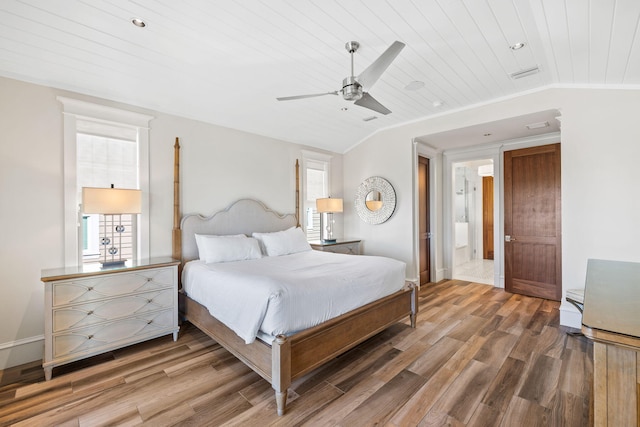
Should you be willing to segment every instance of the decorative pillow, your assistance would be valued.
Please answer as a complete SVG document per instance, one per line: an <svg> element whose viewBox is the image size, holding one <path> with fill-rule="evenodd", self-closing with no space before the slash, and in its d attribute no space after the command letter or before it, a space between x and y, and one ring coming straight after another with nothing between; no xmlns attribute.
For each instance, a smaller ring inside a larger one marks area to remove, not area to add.
<svg viewBox="0 0 640 427"><path fill-rule="evenodd" d="M229 262L261 258L262 254L257 240L253 238L247 238L245 234L224 236L210 235L201 235L195 234L199 254L199 258L207 263Z"/></svg>
<svg viewBox="0 0 640 427"><path fill-rule="evenodd" d="M304 233L301 228L293 227L283 231L268 233L253 233L252 236L260 241L264 252L268 256L277 256L291 254L309 250L311 250L311 247L307 241Z"/></svg>

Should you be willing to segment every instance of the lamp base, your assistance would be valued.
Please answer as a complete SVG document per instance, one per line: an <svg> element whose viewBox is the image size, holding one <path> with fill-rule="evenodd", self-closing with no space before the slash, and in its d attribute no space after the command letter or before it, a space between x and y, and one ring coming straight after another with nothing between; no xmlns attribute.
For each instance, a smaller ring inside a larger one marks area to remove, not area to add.
<svg viewBox="0 0 640 427"><path fill-rule="evenodd" d="M113 261L101 262L101 268L107 268L120 267L124 267L125 264L127 260L115 260L117 261Z"/></svg>

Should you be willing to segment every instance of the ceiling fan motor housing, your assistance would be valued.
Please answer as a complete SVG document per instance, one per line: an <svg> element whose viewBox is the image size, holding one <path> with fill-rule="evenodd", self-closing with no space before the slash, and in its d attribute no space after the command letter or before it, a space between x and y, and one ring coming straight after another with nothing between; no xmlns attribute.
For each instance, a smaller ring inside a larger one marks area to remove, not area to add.
<svg viewBox="0 0 640 427"><path fill-rule="evenodd" d="M350 101L355 101L361 99L363 95L363 91L362 87L356 80L355 76L346 77L343 81L343 85L342 92L344 99Z"/></svg>

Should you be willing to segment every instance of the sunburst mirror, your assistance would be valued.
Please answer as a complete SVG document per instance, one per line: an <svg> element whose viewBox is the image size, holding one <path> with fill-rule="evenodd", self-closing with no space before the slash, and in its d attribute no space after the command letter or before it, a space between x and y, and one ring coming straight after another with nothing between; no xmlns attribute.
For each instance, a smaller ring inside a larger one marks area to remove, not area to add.
<svg viewBox="0 0 640 427"><path fill-rule="evenodd" d="M385 179L381 177L375 176L366 179L361 183L357 190L355 200L355 205L357 213L364 222L375 225L383 223L389 219L395 210L396 202L396 196L395 191L391 184Z"/></svg>

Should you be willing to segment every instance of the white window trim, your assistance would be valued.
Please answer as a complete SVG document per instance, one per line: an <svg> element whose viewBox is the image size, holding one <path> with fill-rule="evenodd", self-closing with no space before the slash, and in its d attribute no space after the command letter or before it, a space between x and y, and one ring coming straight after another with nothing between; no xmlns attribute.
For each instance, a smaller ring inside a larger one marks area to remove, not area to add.
<svg viewBox="0 0 640 427"><path fill-rule="evenodd" d="M302 172L306 171L308 165L307 164L308 161L312 161L325 162L327 165L327 189L328 193L330 193L331 188L331 160L333 156L327 154L306 150L302 150ZM304 192L303 197L305 198L302 200L306 200L306 173L303 173L301 185ZM327 197L332 195L327 193Z"/></svg>
<svg viewBox="0 0 640 427"><path fill-rule="evenodd" d="M149 122L155 117L148 115L64 97L58 95L57 100L63 104L64 156L63 160L64 178L64 240L65 266L80 265L81 261L80 256L81 235L79 231L79 206L76 199L77 195L77 174L76 123L77 119L86 119L119 125L130 126L138 130L139 164L139 181L142 192L142 214L138 226L138 231L140 235L139 256L144 259L149 257L150 249L149 196Z"/></svg>

